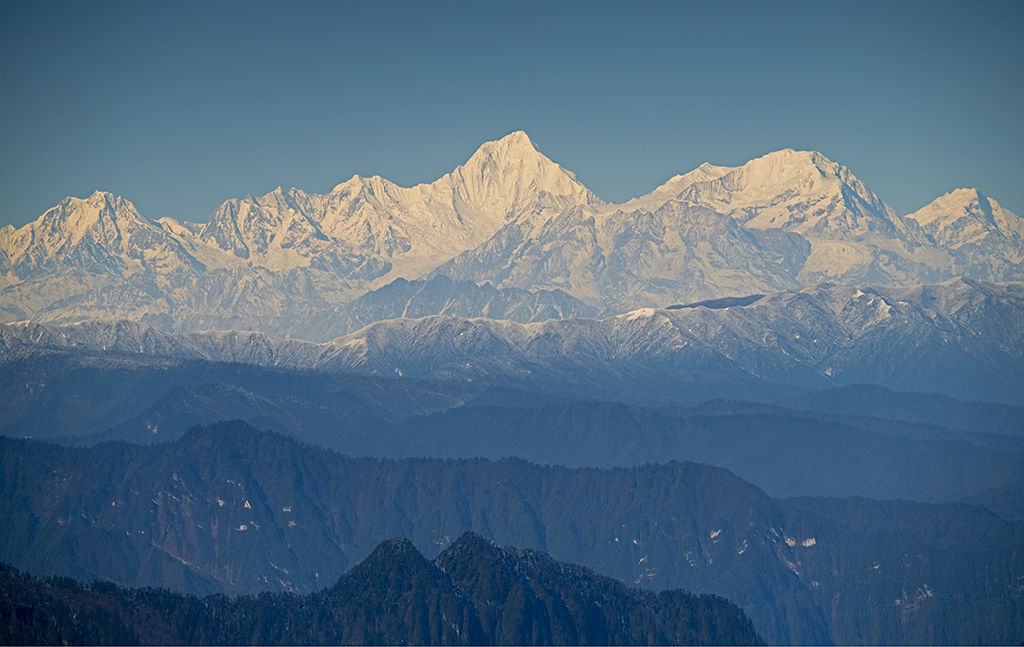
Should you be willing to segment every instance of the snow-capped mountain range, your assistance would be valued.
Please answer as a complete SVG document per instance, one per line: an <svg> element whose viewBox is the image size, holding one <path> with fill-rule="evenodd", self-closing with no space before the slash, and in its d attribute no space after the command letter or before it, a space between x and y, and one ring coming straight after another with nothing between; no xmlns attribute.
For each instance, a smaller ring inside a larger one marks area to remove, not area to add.
<svg viewBox="0 0 1024 647"><path fill-rule="evenodd" d="M957 189L911 215L898 215L844 167L815 152L781 150L734 168L705 164L623 204L604 204L569 171L544 156L524 132L515 132L480 147L465 164L432 183L403 188L380 177L353 177L324 195L279 188L263 196L228 200L204 224L143 217L129 200L100 191L84 199L69 197L24 227L0 229L0 321L74 322L90 319L129 319L177 332L211 329L243 329L317 340L333 338L377 318L438 314L531 320L613 313L703 299L787 290L825 280L851 284L911 285L963 275L992 281L1024 280L1024 221L974 189Z"/></svg>

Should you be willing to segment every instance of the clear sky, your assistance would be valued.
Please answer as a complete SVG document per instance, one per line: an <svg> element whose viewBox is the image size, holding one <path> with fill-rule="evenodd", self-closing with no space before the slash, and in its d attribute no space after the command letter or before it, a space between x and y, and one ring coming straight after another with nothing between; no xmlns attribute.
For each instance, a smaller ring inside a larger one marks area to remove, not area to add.
<svg viewBox="0 0 1024 647"><path fill-rule="evenodd" d="M734 165L778 148L814 149L847 166L893 208L906 213L959 186L975 186L1024 216L1024 2L597 2L281 2L8 2L0 7L0 224L29 222L66 195L86 196L98 187L126 196L149 218L168 216L203 222L223 199L292 186L323 193L353 174L380 174L404 186L433 180L464 161L480 143L524 129L547 155L571 170L603 199L616 202L648 191L669 177L705 162Z"/></svg>

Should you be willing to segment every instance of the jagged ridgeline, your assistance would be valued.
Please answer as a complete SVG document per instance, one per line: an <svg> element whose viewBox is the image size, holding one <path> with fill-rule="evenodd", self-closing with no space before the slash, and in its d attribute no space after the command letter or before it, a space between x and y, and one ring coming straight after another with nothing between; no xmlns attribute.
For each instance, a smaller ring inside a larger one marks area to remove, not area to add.
<svg viewBox="0 0 1024 647"><path fill-rule="evenodd" d="M814 151L779 150L737 167L703 165L623 204L604 204L569 171L544 156L524 132L483 144L463 165L434 182L405 188L379 177L353 177L324 194L279 188L263 196L227 200L203 223L144 217L128 199L100 191L86 198L68 197L22 229L0 228L0 321L74 322L89 319L123 319L146 322L169 331L250 330L317 341L337 337L374 320L441 314L527 321L620 313L638 308L774 292L829 280L851 285L908 285L946 280L959 275L991 281L1024 280L1024 220L975 189L957 189L912 214L897 214L845 167Z"/></svg>
<svg viewBox="0 0 1024 647"><path fill-rule="evenodd" d="M406 539L389 539L330 587L307 596L283 593L240 597L210 596L202 599L156 589L125 589L105 582L85 586L66 578L35 578L0 564L0 644L119 644L329 645L412 644L435 645L680 645L763 645L749 620L739 608L718 596L694 596L681 591L650 592L633 589L581 567L558 562L543 553L501 547L476 534L466 533L430 562Z"/></svg>
<svg viewBox="0 0 1024 647"><path fill-rule="evenodd" d="M576 617L570 591L601 600L607 580L583 587L581 572L526 553L496 553L478 543L468 553L506 564L527 577L538 598L509 593L506 617L492 616L470 591L476 586L500 588L501 579L473 575L492 571L460 566L464 559L449 544L469 529L502 543L541 551L651 591L675 589L720 595L740 606L767 642L809 644L1017 644L1024 635L1024 573L1020 559L1023 530L1019 487L978 495L971 503L933 504L861 499L775 499L723 469L683 462L613 469L545 467L519 460L353 459L235 422L195 429L173 443L144 447L111 442L79 449L17 439L0 439L0 559L32 573L114 581L124 586L160 586L196 594L314 593L365 559L384 538L404 536L438 564L477 609L482 630L498 637L523 622L539 631L546 590ZM377 574L380 591L407 586L404 579ZM545 641L548 634L514 634L511 642ZM668 641L677 621L688 627L681 616L660 626ZM424 579L439 577L423 565ZM564 576L577 583L562 589ZM458 624L457 608L448 617Z"/></svg>

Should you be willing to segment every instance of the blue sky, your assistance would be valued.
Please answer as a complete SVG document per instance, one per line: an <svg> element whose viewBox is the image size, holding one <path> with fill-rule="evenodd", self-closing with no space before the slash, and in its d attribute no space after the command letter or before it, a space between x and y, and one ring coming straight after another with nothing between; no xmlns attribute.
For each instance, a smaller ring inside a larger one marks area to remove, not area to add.
<svg viewBox="0 0 1024 647"><path fill-rule="evenodd" d="M705 162L732 165L780 148L816 149L848 167L897 210L908 212L959 186L976 186L1015 212L1024 212L1024 2L775 3L771 2L584 3L508 2L194 3L64 2L4 2L0 27L0 223L24 224L67 195L85 196L97 187L126 196L147 216L202 220L225 198L292 186L322 193L354 174L380 174L405 186L434 179L463 162L480 143L522 128L553 159L567 167L602 198L617 201L647 192L667 178Z"/></svg>

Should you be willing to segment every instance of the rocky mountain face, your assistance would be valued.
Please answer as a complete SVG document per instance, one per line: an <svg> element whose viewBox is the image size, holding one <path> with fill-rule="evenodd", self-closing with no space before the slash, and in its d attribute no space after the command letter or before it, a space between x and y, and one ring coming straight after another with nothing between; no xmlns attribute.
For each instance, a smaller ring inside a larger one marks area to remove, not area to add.
<svg viewBox="0 0 1024 647"><path fill-rule="evenodd" d="M707 165L671 179L648 194L620 204L604 204L571 173L543 155L524 132L484 144L464 165L432 183L403 188L380 177L354 177L323 195L279 188L263 196L227 200L204 224L144 218L127 200L100 191L86 199L68 198L25 227L0 230L0 320L69 323L89 319L129 319L176 332L215 329L243 329L315 340L331 339L370 318L355 301L399 279L411 282L447 276L461 285L463 314L533 321L592 312L608 314L687 301L778 291L824 280L853 284L905 285L944 280L960 274L983 280L1021 280L1023 220L974 190L959 190L906 217L895 213L846 168L815 152L781 150L734 168ZM418 303L422 314L450 313L448 300ZM395 298L381 312L402 311L401 288L376 295ZM490 308L494 291L502 291L503 307Z"/></svg>
<svg viewBox="0 0 1024 647"><path fill-rule="evenodd" d="M656 590L681 588L724 595L741 606L768 643L1006 643L1019 639L1021 610L1020 524L977 505L939 505L859 499L774 499L723 469L679 462L608 470L537 466L518 460L351 459L234 422L192 431L174 443L146 448L110 442L87 448L65 448L32 441L0 439L0 511L5 531L0 537L0 558L35 573L106 579L128 586L154 585L195 592L319 591L372 553L384 537L405 536L436 564L480 613L481 628L527 643L576 625L569 618L593 616L598 628L607 609L624 609L613 617L638 617L615 601L624 588L534 554L496 549L481 540L455 542L466 530L590 567L633 585ZM377 602L400 603L404 592L439 575L407 545L399 545L399 557L421 575L406 578L385 559L370 559L378 566L353 570L370 599L361 608L371 614ZM655 599L662 610L674 602L671 595ZM627 594L650 602L650 594Z"/></svg>

